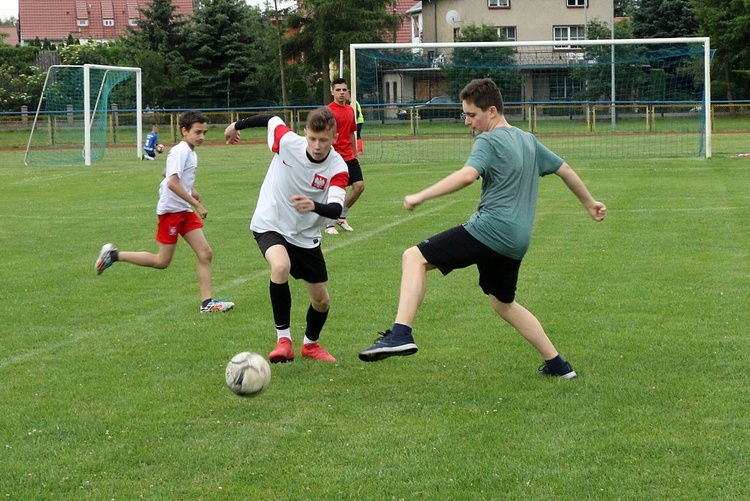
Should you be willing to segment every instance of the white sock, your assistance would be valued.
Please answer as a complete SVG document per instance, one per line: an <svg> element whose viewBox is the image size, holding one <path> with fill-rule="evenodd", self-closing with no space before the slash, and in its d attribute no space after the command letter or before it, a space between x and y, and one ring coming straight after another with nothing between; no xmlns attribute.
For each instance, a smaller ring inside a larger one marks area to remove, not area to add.
<svg viewBox="0 0 750 501"><path fill-rule="evenodd" d="M292 339L290 327L285 329L277 329L277 341L279 341L283 338L287 338L291 341Z"/></svg>
<svg viewBox="0 0 750 501"><path fill-rule="evenodd" d="M304 336L303 340L303 344L307 345L309 344L313 344L319 342L316 340L314 341L309 339L307 336Z"/></svg>
<svg viewBox="0 0 750 501"><path fill-rule="evenodd" d="M343 208L340 216L339 219L345 219L348 211L348 209L345 205Z"/></svg>

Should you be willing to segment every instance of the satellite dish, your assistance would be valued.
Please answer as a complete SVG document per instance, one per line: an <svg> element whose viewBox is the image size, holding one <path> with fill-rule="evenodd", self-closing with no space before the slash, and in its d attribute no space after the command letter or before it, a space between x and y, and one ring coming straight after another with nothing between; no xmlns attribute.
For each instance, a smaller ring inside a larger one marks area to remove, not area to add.
<svg viewBox="0 0 750 501"><path fill-rule="evenodd" d="M461 22L461 18L459 13L455 10L449 10L446 14L446 22L450 25L454 25Z"/></svg>

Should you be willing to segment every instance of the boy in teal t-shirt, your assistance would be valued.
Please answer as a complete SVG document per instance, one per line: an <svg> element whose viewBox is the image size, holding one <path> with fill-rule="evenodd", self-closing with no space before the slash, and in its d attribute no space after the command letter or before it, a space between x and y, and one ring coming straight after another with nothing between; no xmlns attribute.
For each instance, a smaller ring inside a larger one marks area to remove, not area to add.
<svg viewBox="0 0 750 501"><path fill-rule="evenodd" d="M494 310L520 333L543 356L544 364L537 370L540 375L572 378L577 376L570 363L561 357L535 316L514 300L520 265L530 243L537 202L539 177L554 173L559 176L596 221L604 220L606 206L593 198L579 177L568 164L537 141L534 136L510 125L503 115L504 105L498 86L490 79L478 79L470 82L460 93L466 123L478 135L464 167L422 191L404 197L404 207L410 211L428 200L457 191L482 178L481 196L477 210L466 223L438 234L406 250L402 259L402 277L398 310L394 324L371 347L360 352L359 358L364 361L376 361L392 356L415 354L418 349L411 334L416 313L424 298L428 271L438 268L444 275L455 269L476 265L479 272L479 284Z"/></svg>

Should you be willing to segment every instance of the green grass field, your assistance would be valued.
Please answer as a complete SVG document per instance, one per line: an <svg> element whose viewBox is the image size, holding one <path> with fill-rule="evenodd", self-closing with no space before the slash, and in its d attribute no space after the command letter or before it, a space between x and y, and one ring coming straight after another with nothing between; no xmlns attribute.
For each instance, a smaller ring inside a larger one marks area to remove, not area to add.
<svg viewBox="0 0 750 501"><path fill-rule="evenodd" d="M129 150L114 149L94 167L23 167L21 151L0 151L2 312L0 352L0 498L21 500L102 499L214 500L393 499L744 499L750 491L749 341L748 324L750 159L727 157L748 150L746 136L727 136L716 142L714 159L602 160L570 161L595 195L609 206L607 221L594 224L556 176L543 179L534 239L522 269L517 300L538 315L559 350L572 362L580 377L569 381L539 378L536 352L492 312L472 269L430 275L427 296L414 328L419 354L366 365L356 357L395 317L402 251L424 238L467 219L478 201L479 183L407 213L400 200L461 166L455 163L409 164L363 163L367 189L348 217L356 232L323 239L330 274L331 312L320 342L339 359L336 365L299 360L274 367L270 389L255 400L237 397L225 387L223 370L233 354L250 349L266 356L276 343L268 296L268 270L247 227L270 156L263 146L201 146L197 183L209 213L204 230L214 250L214 296L231 296L236 310L216 316L200 315L194 255L183 242L168 270L143 269L118 262L100 277L92 269L101 244L111 241L126 250L155 250L155 205L162 164L131 160ZM308 302L302 283L293 283L292 331L299 346Z"/></svg>

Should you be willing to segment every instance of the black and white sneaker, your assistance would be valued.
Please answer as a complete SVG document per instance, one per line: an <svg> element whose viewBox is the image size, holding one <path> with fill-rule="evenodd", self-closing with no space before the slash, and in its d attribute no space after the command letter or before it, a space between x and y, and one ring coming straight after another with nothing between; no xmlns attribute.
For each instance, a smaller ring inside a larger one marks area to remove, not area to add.
<svg viewBox="0 0 750 501"><path fill-rule="evenodd" d="M380 333L374 345L364 350L359 353L359 359L368 362L378 361L393 356L405 356L414 354L419 350L411 334L405 335L396 335L391 330L387 330L383 333Z"/></svg>
<svg viewBox="0 0 750 501"><path fill-rule="evenodd" d="M554 367L546 363L541 365L538 369L538 374L542 376L555 377L560 377L564 379L571 379L576 377L577 375L569 362L566 361Z"/></svg>

